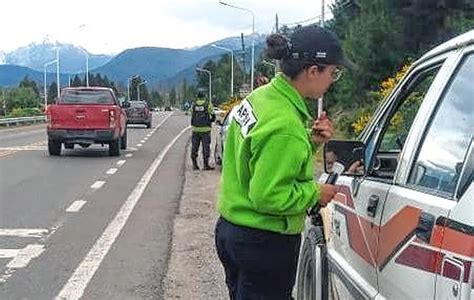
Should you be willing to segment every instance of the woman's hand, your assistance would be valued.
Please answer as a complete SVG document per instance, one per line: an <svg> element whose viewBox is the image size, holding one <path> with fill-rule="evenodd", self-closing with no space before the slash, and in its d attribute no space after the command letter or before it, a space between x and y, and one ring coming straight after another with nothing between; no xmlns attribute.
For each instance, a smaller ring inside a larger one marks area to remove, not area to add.
<svg viewBox="0 0 474 300"><path fill-rule="evenodd" d="M311 134L313 143L319 144L323 144L328 142L332 137L334 133L334 129L332 123L327 116L326 112L323 112L320 117L316 120L314 121Z"/></svg>
<svg viewBox="0 0 474 300"><path fill-rule="evenodd" d="M320 184L320 198L318 204L319 202L320 207L325 207L334 197L337 191L336 187L334 185L328 184Z"/></svg>

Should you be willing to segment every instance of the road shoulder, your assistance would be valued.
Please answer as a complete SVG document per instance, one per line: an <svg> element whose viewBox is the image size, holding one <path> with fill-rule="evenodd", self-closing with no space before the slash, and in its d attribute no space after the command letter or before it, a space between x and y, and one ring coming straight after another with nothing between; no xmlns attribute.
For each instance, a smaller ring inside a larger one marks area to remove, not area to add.
<svg viewBox="0 0 474 300"><path fill-rule="evenodd" d="M164 279L164 299L227 299L227 291L225 285L224 272L216 253L214 243L214 228L217 216L215 207L220 173L219 171L193 171L189 157L190 149L188 146L186 158L185 182L181 199L179 212L176 216L174 224L171 253L167 273Z"/></svg>

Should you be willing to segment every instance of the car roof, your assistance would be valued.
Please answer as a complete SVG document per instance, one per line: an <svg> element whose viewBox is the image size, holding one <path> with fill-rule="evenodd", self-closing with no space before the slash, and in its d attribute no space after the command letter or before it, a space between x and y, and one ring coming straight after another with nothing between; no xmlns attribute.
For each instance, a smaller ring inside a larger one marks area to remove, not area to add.
<svg viewBox="0 0 474 300"><path fill-rule="evenodd" d="M97 86L92 87L88 87L82 86L84 87L65 87L61 89L64 90L99 90L114 91L110 88L106 87L95 87Z"/></svg>
<svg viewBox="0 0 474 300"><path fill-rule="evenodd" d="M421 57L415 64L419 64L435 56L457 49L461 48L474 43L474 30L470 30L470 31L455 37L439 45L428 52Z"/></svg>

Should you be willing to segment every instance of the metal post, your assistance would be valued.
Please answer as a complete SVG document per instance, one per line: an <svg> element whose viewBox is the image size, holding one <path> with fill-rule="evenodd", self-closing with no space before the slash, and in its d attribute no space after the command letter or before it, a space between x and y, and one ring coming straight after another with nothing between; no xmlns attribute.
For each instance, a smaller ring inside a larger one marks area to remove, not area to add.
<svg viewBox="0 0 474 300"><path fill-rule="evenodd" d="M325 25L325 0L322 0L321 16L321 27L324 27Z"/></svg>
<svg viewBox="0 0 474 300"><path fill-rule="evenodd" d="M6 93L5 89L2 90L3 98L3 108L5 117L7 116L6 103Z"/></svg>
<svg viewBox="0 0 474 300"><path fill-rule="evenodd" d="M251 90L255 89L254 88L254 74L255 54L255 14L250 10L249 9L236 6L227 3L220 0L219 3L226 6L245 11L251 14L252 16L252 49L251 68Z"/></svg>
<svg viewBox="0 0 474 300"><path fill-rule="evenodd" d="M47 73L46 73L47 71L46 66L47 68L47 64L44 64L44 109L46 113L47 101Z"/></svg>
<svg viewBox="0 0 474 300"><path fill-rule="evenodd" d="M86 52L85 51L86 55L86 86L89 87L89 54Z"/></svg>
<svg viewBox="0 0 474 300"><path fill-rule="evenodd" d="M56 48L56 54L57 72L57 97L59 100L60 94L60 70L59 53L59 48Z"/></svg>

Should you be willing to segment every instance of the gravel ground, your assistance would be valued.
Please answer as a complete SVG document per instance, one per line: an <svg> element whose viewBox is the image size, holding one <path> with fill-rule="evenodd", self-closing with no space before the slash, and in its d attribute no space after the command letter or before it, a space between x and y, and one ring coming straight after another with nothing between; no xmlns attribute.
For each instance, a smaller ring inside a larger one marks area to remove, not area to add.
<svg viewBox="0 0 474 300"><path fill-rule="evenodd" d="M211 171L193 171L189 155L191 147L188 147L185 181L179 212L176 217L174 225L171 254L167 273L164 280L164 299L228 299L224 276L224 272L216 253L214 241L214 227L218 216L215 208L220 174L219 170Z"/></svg>

